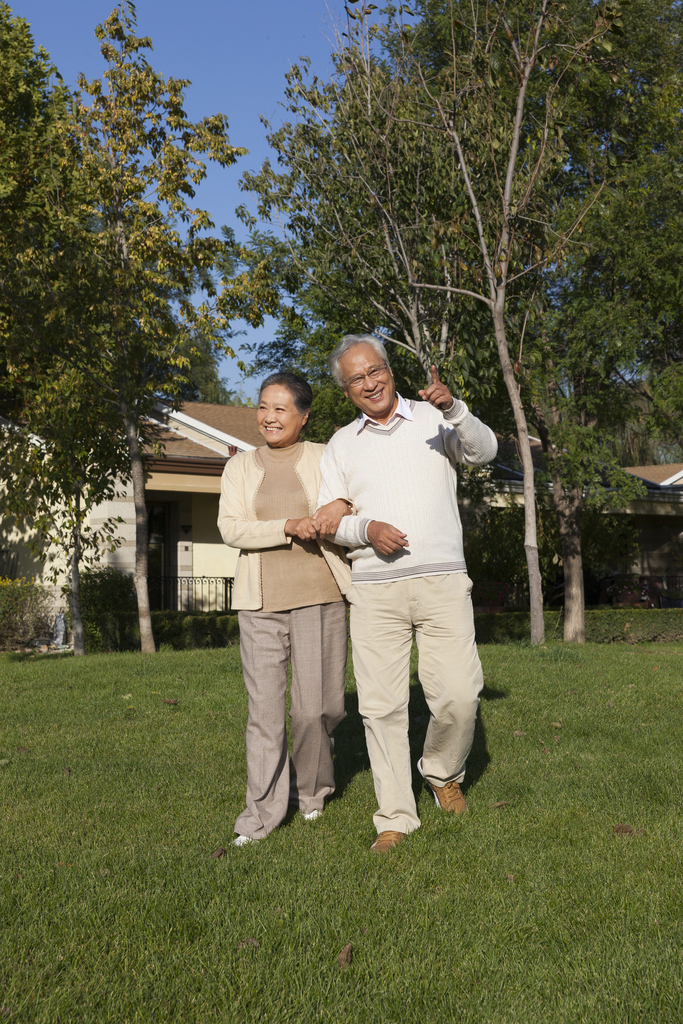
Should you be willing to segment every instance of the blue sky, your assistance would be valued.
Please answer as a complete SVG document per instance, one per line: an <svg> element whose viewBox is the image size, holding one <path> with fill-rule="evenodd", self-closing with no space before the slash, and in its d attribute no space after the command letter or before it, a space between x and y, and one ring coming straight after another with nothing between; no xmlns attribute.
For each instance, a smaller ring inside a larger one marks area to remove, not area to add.
<svg viewBox="0 0 683 1024"><path fill-rule="evenodd" d="M186 98L186 110L193 120L219 111L228 117L231 142L250 150L234 167L226 169L211 167L198 195L199 204L210 212L216 225L231 224L242 237L244 232L234 216L234 208L249 199L239 190L238 182L244 170L257 170L269 152L260 115L277 124L281 120L286 71L302 54L311 57L313 71L324 78L329 71L334 29L344 11L340 0L183 0L137 0L138 34L151 36L154 49L150 62L164 75L193 81ZM114 0L8 0L15 14L27 19L37 42L45 47L68 85L75 86L79 71L89 78L101 77L104 66L93 30L115 8ZM231 359L223 364L222 372L235 386L240 384L240 374ZM252 395L256 387L247 381L243 393ZM273 332L270 324L259 336Z"/></svg>

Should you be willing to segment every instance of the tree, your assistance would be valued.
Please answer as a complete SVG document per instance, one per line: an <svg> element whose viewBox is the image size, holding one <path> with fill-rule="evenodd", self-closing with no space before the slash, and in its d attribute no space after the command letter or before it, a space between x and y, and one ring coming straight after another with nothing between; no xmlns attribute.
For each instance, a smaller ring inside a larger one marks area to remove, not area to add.
<svg viewBox="0 0 683 1024"><path fill-rule="evenodd" d="M36 533L31 547L41 558L62 557L67 565L67 583L61 588L69 600L74 638L74 654L85 654L84 633L80 605L80 563L93 564L102 550L115 550L120 541L116 536L116 525L122 521L120 517L111 517L96 528L90 522L91 514L98 505L115 497L117 486L126 481L128 466L125 444L111 411L91 389L87 380L67 366L39 382L31 378L31 368L27 365L23 378L22 401L17 420L0 434L0 457L5 487L0 498L0 509ZM62 574L63 566L56 560L47 576L56 584Z"/></svg>
<svg viewBox="0 0 683 1024"><path fill-rule="evenodd" d="M607 139L613 166L609 203L598 203L582 222L581 245L571 247L561 264L545 274L544 312L528 336L527 348L537 356L523 373L522 398L546 452L560 534L565 582L565 640L584 641L584 617L581 518L585 510L622 507L638 494L638 483L621 469L620 446L616 441L626 424L641 421L641 433L652 394L661 395L660 380L666 380L666 364L677 350L676 274L670 274L680 252L681 202L677 180L681 173L681 151L680 10L668 0L645 4L638 1L625 9L619 33L614 35L609 64L594 69L593 78L577 86L579 104L596 140ZM590 136L568 136L572 162L577 171L576 200L570 200L558 219L558 229L571 218L576 201L581 201L582 179L589 183L595 150L587 146Z"/></svg>
<svg viewBox="0 0 683 1024"><path fill-rule="evenodd" d="M180 348L180 356L187 359L187 366L183 374L184 380L177 383L172 395L164 396L185 402L202 402L227 405L242 404L242 400L236 391L230 389L226 380L220 377L219 368L219 354L211 340L200 334L188 338Z"/></svg>
<svg viewBox="0 0 683 1024"><path fill-rule="evenodd" d="M231 351L223 335L228 323L218 307L218 290L210 274L222 242L206 233L213 226L208 213L189 204L206 171L201 155L229 167L244 150L229 145L226 119L221 113L192 124L183 110L183 93L189 82L171 78L166 81L148 64L145 54L152 42L136 36L133 3L122 3L96 31L107 67L102 79L89 82L81 75L78 83L86 98L75 96L69 123L69 142L75 155L81 192L61 218L67 244L50 250L33 274L56 300L50 307L49 329L30 336L33 351L57 357L76 369L116 412L127 446L136 518L135 584L138 601L142 650L154 651L147 585L147 517L144 492L144 446L148 429L146 419L160 392L176 397L185 381L193 338L206 338L212 347ZM193 299L198 288L206 298L199 305Z"/></svg>
<svg viewBox="0 0 683 1024"><path fill-rule="evenodd" d="M454 278L453 268L444 266L440 236L444 194L452 190L455 171L443 138L427 129L403 133L401 122L417 112L416 90L409 90L393 71L360 51L341 48L335 56L337 74L330 82L304 81L307 64L293 67L288 74L287 109L293 119L268 138L286 172L278 174L267 160L259 174L244 174L244 186L257 194L262 219L281 221L285 236L284 246L256 232L250 250L242 251L249 268L233 280L232 294L236 309L253 322L252 304L278 312L287 327L297 329L311 312L314 320L376 333L413 357L421 378L435 360L463 391L487 394L495 385L495 364L485 356L490 348L477 308L459 309L449 294L412 286L413 269L420 265L426 278L448 283ZM390 114L380 133L380 121Z"/></svg>
<svg viewBox="0 0 683 1024"><path fill-rule="evenodd" d="M90 233L90 278L87 283L98 319L89 325L100 346L94 366L91 349L73 353L74 361L102 385L103 391L118 408L128 446L136 517L136 553L135 578L143 650L154 650L147 585L147 517L144 494L144 463L141 443L145 418L161 389L172 395L188 360L181 349L193 331L220 345L219 332L228 325L215 304L216 290L209 273L220 250L220 241L204 232L213 226L207 213L188 204L206 171L198 153L227 167L244 151L229 145L226 119L220 114L192 124L183 110L183 91L190 83L170 78L166 81L148 64L143 51L152 47L149 39L134 36L135 18L133 4L122 4L96 32L108 68L101 81L87 82L82 75L78 83L91 102L77 101L75 115L82 155L82 170L94 198L91 214L97 225ZM198 307L193 302L193 290L198 283L208 298ZM183 225L184 237L175 226L175 219Z"/></svg>
<svg viewBox="0 0 683 1024"><path fill-rule="evenodd" d="M48 351L62 339L53 313L60 303L66 282L55 265L68 254L72 223L70 211L84 199L70 129L70 97L43 48L35 48L27 21L13 17L6 3L0 6L0 121L3 125L3 146L0 155L0 335L3 341L3 356L0 362L0 407L12 422L0 435L0 475L3 511L36 531L35 552L46 557L50 548L60 549L67 562L67 590L71 608L77 654L84 653L79 604L79 569L82 560L102 547L115 545L111 520L95 531L86 522L93 505L112 494L115 475L126 477L119 436L108 412L87 387L86 381ZM60 568L53 565L52 580L56 581Z"/></svg>
<svg viewBox="0 0 683 1024"><path fill-rule="evenodd" d="M367 330L379 322L396 343L414 353L421 363L448 361L449 384L458 383L463 396L478 401L494 392L496 369L490 354L493 341L514 416L524 475L526 522L525 546L530 580L532 643L543 637L542 594L535 525L535 480L526 417L516 374L517 352L535 315L544 272L562 257L605 185L609 161L602 159L589 187L582 182L582 201L571 223L558 232L557 211L567 191L576 199L563 132L576 74L590 75L593 65L612 49L606 32L619 29L619 10L605 2L593 10L578 2L434 3L417 3L422 20L411 32L391 20L397 8L389 8L387 23L369 26L372 5L348 8L348 32L335 57L336 76L330 83L304 82L300 67L289 74L288 109L297 119L269 137L287 174L276 174L268 163L245 183L259 194L261 215L282 217L293 261L312 286L356 315ZM420 45L435 25L435 12L445 30L437 60ZM380 39L390 59L380 59L373 48ZM511 355L508 332L515 338L515 355Z"/></svg>
<svg viewBox="0 0 683 1024"><path fill-rule="evenodd" d="M611 161L605 151L597 162L604 140L583 122L574 100L577 76L590 77L603 72L603 55L612 51L608 30L621 31L620 11L614 4L602 3L590 10L578 3L513 2L482 5L438 4L447 28L448 50L437 66L407 39L403 49L424 89L426 111L420 123L431 117L452 140L473 223L462 231L459 248L480 278L474 290L491 315L503 377L515 418L518 449L524 472L525 546L529 574L532 643L539 643L543 636L542 597L536 530L535 477L520 378L525 332L534 327L549 269L561 262L581 233L583 223L606 185ZM591 177L577 174L572 157L579 148L593 160ZM573 150L562 136L570 121ZM560 480L555 496L559 504L565 490ZM515 337L515 355L511 354L509 336Z"/></svg>

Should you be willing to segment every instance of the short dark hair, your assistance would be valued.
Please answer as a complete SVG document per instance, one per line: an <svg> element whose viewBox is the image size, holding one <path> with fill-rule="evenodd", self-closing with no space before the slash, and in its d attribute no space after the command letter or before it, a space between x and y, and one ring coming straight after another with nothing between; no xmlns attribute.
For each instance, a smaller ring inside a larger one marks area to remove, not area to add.
<svg viewBox="0 0 683 1024"><path fill-rule="evenodd" d="M313 393L311 387L305 379L293 373L285 371L271 374L261 383L259 394L259 402L265 388L274 385L285 386L290 393L298 412L302 414L310 410L313 399Z"/></svg>

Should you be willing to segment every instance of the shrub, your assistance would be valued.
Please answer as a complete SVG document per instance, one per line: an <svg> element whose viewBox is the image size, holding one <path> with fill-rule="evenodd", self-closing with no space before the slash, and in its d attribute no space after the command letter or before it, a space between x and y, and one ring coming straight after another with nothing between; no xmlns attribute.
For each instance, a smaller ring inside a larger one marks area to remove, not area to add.
<svg viewBox="0 0 683 1024"><path fill-rule="evenodd" d="M153 611L151 615L153 631L157 647L162 646L180 650L228 646L239 641L239 627L236 613L191 613L175 611ZM137 614L128 613L116 616L110 613L97 620L91 620L92 636L97 629L97 637L102 644L101 648L89 647L88 650L131 651L140 649L139 621Z"/></svg>
<svg viewBox="0 0 683 1024"><path fill-rule="evenodd" d="M50 628L50 596L44 588L36 583L35 580L0 578L0 649L7 649L26 643L40 633L46 634Z"/></svg>
<svg viewBox="0 0 683 1024"><path fill-rule="evenodd" d="M112 567L98 567L82 571L80 579L80 600L86 650L90 652L101 652L127 649L126 639L121 635L121 623L126 617L137 616L137 602L134 584L132 577Z"/></svg>
<svg viewBox="0 0 683 1024"><path fill-rule="evenodd" d="M646 579L642 579L640 575L634 574L620 574L614 576L610 579L606 588L606 595L620 603L634 597L638 600L646 600L650 598L650 592L649 583Z"/></svg>
<svg viewBox="0 0 683 1024"><path fill-rule="evenodd" d="M602 643L626 642L631 644L650 642L671 642L683 640L683 609L648 609L633 607L620 609L607 608L587 609L585 615L587 641ZM475 616L476 639L478 643L503 643L528 640L530 631L530 612L507 612L500 614L480 614ZM563 639L563 611L544 611L544 618L546 639Z"/></svg>

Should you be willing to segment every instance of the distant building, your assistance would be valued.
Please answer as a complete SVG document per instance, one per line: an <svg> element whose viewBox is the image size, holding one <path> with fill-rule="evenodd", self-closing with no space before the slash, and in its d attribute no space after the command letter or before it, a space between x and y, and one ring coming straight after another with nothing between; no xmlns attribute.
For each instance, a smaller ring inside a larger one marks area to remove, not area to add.
<svg viewBox="0 0 683 1024"><path fill-rule="evenodd" d="M148 455L145 491L149 525L149 561L150 595L153 606L209 610L226 606L227 581L234 577L239 552L224 545L217 527L221 475L228 460L238 452L252 450L265 443L258 430L255 408L187 402L176 411L159 402L154 413L153 441L161 448L161 455ZM123 543L114 551L103 553L101 563L132 574L135 566L135 515L131 483L121 485L115 499L98 505L91 515L91 525L96 527L111 517L122 517L117 532ZM11 575L43 578L43 564L30 553L26 534L16 529L10 520L0 523L0 572L5 563Z"/></svg>

